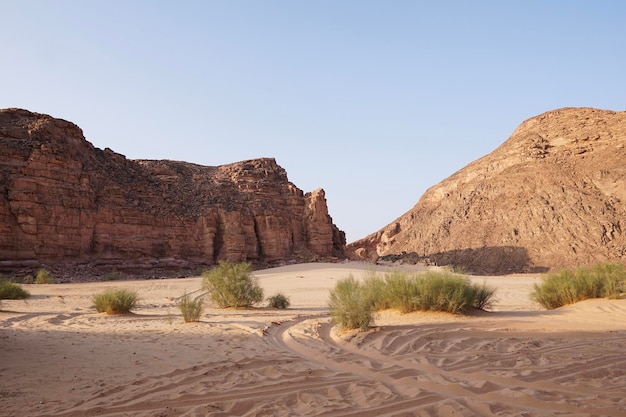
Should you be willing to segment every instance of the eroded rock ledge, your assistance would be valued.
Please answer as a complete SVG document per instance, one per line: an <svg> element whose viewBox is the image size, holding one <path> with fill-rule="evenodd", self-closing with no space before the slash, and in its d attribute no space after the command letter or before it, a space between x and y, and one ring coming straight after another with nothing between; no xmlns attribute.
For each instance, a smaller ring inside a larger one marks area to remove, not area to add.
<svg viewBox="0 0 626 417"><path fill-rule="evenodd" d="M0 109L0 271L28 271L44 266L75 275L94 273L113 269L135 273L147 270L185 271L213 265L220 260L243 261L266 265L343 257L346 236L333 223L328 213L324 192L321 188L306 194L288 180L286 171L271 158L257 159L214 167L175 161L129 160L109 149L98 149L85 139L80 128L73 123L20 109Z"/></svg>
<svg viewBox="0 0 626 417"><path fill-rule="evenodd" d="M494 274L542 271L602 262L625 262L626 255L626 113L588 108L565 108L544 113L523 122L499 148L467 166L427 191L412 209L381 230L348 246L347 251L354 259L376 259L380 256L415 252L420 257L441 265L455 265L468 272Z"/></svg>

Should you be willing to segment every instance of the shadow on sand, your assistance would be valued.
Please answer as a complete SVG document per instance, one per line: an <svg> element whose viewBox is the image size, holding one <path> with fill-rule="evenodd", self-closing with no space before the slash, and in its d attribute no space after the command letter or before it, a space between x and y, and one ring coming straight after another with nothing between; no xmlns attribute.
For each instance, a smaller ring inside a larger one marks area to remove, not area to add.
<svg viewBox="0 0 626 417"><path fill-rule="evenodd" d="M433 262L440 266L445 266L447 265L462 269L466 273L481 275L500 275L516 273L543 273L548 271L547 267L533 265L531 261L526 248L511 246L491 246L493 247L469 248L429 254L428 258Z"/></svg>

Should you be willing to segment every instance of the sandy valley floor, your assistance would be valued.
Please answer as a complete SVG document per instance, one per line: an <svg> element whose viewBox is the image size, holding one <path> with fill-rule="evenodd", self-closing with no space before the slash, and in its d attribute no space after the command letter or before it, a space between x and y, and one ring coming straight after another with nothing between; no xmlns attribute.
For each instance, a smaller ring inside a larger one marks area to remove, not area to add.
<svg viewBox="0 0 626 417"><path fill-rule="evenodd" d="M626 416L626 300L591 300L547 313L527 298L538 276L474 277L497 288L498 301L493 312L464 316L424 313L403 315L390 311L379 313L373 330L350 337L335 334L326 307L329 288L350 273L360 278L370 267L359 263L294 265L255 272L268 296L282 290L292 301L291 309L206 310L200 323L185 324L174 302L184 293L199 293L201 278L77 284L26 285L33 297L25 301L3 301L0 307L0 415L5 416L369 416ZM90 297L108 286L138 289L142 301L133 315L109 316L95 312Z"/></svg>

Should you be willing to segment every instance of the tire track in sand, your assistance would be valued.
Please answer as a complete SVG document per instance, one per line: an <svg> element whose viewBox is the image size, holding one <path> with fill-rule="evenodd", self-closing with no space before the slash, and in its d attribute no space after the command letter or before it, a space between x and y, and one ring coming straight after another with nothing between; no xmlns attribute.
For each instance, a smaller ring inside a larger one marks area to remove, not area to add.
<svg viewBox="0 0 626 417"><path fill-rule="evenodd" d="M391 331L398 331L398 328L382 329L368 333L362 340L361 347L343 340L332 333L332 323L321 317L309 317L274 325L267 331L269 342L278 348L294 353L303 359L343 373L350 373L363 379L375 380L389 389L394 399L378 406L360 409L344 415L398 415L410 412L419 415L417 407L427 414L447 408L463 415L495 416L516 414L523 410L530 416L553 415L557 413L580 415L624 416L623 405L620 401L624 386L610 386L598 389L590 382L575 380L580 368L589 370L588 366L560 370L550 377L542 375L529 379L522 367L514 370L508 367L506 360L520 352L508 352L511 343L520 345L519 339L529 338L529 333L502 335L486 327L478 338L461 347L460 360L467 362L465 367L458 363L447 369L419 358L407 347L416 342L424 332L435 330L441 339L451 344L458 343L460 327L458 323L445 326L401 326L405 334L388 340L387 344L405 344L404 349L389 355L381 352L380 340ZM577 338L542 336L533 341L532 334L527 344L535 346L535 355L551 355L549 359L553 361L560 355L574 355L582 343L594 343ZM615 343L615 353L608 358L598 358L597 366L611 372L610 368L626 369L626 360L616 356L624 342L621 336L605 339L604 344ZM492 355L483 360L482 369L476 369L476 355L472 356L467 353L481 351L488 342L494 344ZM533 371L539 375L542 365ZM555 339L545 344L545 338ZM611 374L621 374L614 369ZM603 399L598 406L596 399Z"/></svg>

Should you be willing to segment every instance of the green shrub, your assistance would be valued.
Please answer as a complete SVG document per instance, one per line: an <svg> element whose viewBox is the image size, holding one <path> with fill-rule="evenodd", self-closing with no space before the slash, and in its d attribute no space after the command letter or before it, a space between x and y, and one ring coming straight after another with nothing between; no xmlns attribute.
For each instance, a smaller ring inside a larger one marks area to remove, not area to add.
<svg viewBox="0 0 626 417"><path fill-rule="evenodd" d="M462 313L472 308L485 309L491 307L495 290L485 284L479 285L472 284L469 279L450 272L429 272L412 275L401 272L394 272L386 274L383 278L375 274L369 274L361 284L351 276L346 279L338 281L335 288L331 291L329 305L331 316L340 327L350 329L365 329L370 325L373 312L389 308L397 309L403 313L418 311L439 311L453 313Z"/></svg>
<svg viewBox="0 0 626 417"><path fill-rule="evenodd" d="M130 312L136 305L138 300L138 295L137 291L124 289L108 289L103 292L95 295L93 298L93 302L97 311L102 313L103 312L110 314L122 314Z"/></svg>
<svg viewBox="0 0 626 417"><path fill-rule="evenodd" d="M372 315L374 311L374 305L371 293L364 284L359 283L351 274L349 277L338 281L333 290L330 291L329 306L331 316L336 323L343 329L367 329L372 321Z"/></svg>
<svg viewBox="0 0 626 417"><path fill-rule="evenodd" d="M547 309L553 309L584 300L594 298L619 298L624 289L624 284L626 277L626 272L622 264L599 264L591 268L583 267L572 270L565 270L547 275L541 284L534 284L534 290L531 294L531 299L539 303Z"/></svg>
<svg viewBox="0 0 626 417"><path fill-rule="evenodd" d="M623 264L609 263L605 263L601 264L598 264L593 267L593 272L603 283L603 296L612 299L618 299L626 288L626 270Z"/></svg>
<svg viewBox="0 0 626 417"><path fill-rule="evenodd" d="M382 302L378 301L373 302L377 305L381 305L387 308L393 308L397 309L402 313L406 313L418 310L418 306L420 302L420 293L419 282L414 276L410 276L406 273L402 272L385 273L384 284L380 292L376 294L376 299L382 299Z"/></svg>
<svg viewBox="0 0 626 417"><path fill-rule="evenodd" d="M472 307L481 310L487 310L493 307L493 301L495 293L495 288L491 287L488 287L486 283L480 285L472 285L473 296Z"/></svg>
<svg viewBox="0 0 626 417"><path fill-rule="evenodd" d="M474 292L469 279L462 277L450 272L428 272L415 277L416 283L418 288L417 293L417 297L413 299L414 303L414 310L429 311L438 311L447 312L455 314L466 311L474 305L473 301Z"/></svg>
<svg viewBox="0 0 626 417"><path fill-rule="evenodd" d="M263 290L258 284L258 280L252 276L252 272L250 264L245 262L241 263L220 262L218 266L210 270L203 273L202 287L209 292L210 299L221 308L248 308L263 300Z"/></svg>
<svg viewBox="0 0 626 417"><path fill-rule="evenodd" d="M454 313L461 313L471 308L484 309L491 307L495 289L489 287L485 284L479 285L472 284L468 279L452 272L445 271L439 272L430 271L413 275L400 272L395 272L385 275L384 281L377 290L375 303L377 310L381 308L394 308L403 313L418 311L440 311Z"/></svg>
<svg viewBox="0 0 626 417"><path fill-rule="evenodd" d="M364 279L362 284L363 288L364 296L371 301L374 311L379 311L391 308L391 301L392 297L390 296L388 288L384 279L378 276L374 273L368 273Z"/></svg>
<svg viewBox="0 0 626 417"><path fill-rule="evenodd" d="M37 272L35 280L35 284L54 284L55 280L51 273L46 269L39 269Z"/></svg>
<svg viewBox="0 0 626 417"><path fill-rule="evenodd" d="M282 293L281 294L280 292L268 298L267 297L268 305L269 307L277 309L285 309L289 307L290 306L290 302L289 298Z"/></svg>
<svg viewBox="0 0 626 417"><path fill-rule="evenodd" d="M201 321L199 320L203 310L204 296L197 297L193 300L186 292L180 299L177 303L177 305L181 312L183 316L185 323Z"/></svg>
<svg viewBox="0 0 626 417"><path fill-rule="evenodd" d="M7 299L14 300L25 299L29 297L30 293L24 289L18 284L6 281L0 281L0 299Z"/></svg>

